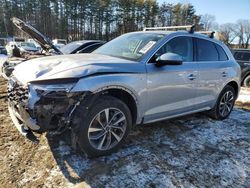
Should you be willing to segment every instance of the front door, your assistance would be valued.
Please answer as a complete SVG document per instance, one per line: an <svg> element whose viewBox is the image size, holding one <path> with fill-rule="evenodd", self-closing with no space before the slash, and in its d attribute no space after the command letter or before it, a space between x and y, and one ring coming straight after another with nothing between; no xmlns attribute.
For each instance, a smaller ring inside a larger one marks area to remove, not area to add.
<svg viewBox="0 0 250 188"><path fill-rule="evenodd" d="M183 65L167 65L160 67L155 67L155 60L153 57L150 61L146 66L147 72L147 86L148 94L147 107L144 118L144 122L148 122L163 119L169 117L186 113L194 110L195 101L197 89L197 83L198 67L196 62L193 62L193 41L192 37L181 36L170 39L165 45L163 45L160 49L155 55L156 57L169 52L177 54L181 56L183 60Z"/></svg>

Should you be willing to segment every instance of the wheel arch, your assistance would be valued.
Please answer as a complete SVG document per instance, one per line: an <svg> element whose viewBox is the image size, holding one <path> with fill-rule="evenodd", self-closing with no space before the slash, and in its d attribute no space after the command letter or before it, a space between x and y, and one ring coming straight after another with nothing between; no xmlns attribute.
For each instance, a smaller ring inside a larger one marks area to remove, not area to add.
<svg viewBox="0 0 250 188"><path fill-rule="evenodd" d="M230 82L225 85L227 86L228 85L234 88L237 98L239 94L240 87L236 81L230 81Z"/></svg>
<svg viewBox="0 0 250 188"><path fill-rule="evenodd" d="M249 72L245 74L241 81L241 86L243 86L245 80L249 75L250 77L250 70Z"/></svg>
<svg viewBox="0 0 250 188"><path fill-rule="evenodd" d="M133 94L133 92L126 88L121 86L108 86L99 89L93 92L93 94L109 95L117 98L124 102L128 107L130 110L132 117L132 121L133 125L137 124L138 123L137 121L140 116L138 108L139 105L138 102L136 95Z"/></svg>

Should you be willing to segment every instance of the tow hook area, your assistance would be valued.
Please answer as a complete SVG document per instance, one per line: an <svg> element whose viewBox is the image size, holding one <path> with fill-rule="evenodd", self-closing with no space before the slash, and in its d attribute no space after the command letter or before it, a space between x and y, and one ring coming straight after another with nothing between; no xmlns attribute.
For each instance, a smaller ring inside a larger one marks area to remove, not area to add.
<svg viewBox="0 0 250 188"><path fill-rule="evenodd" d="M8 108L10 116L15 126L21 134L27 138L29 140L33 142L38 143L39 141L32 131L24 125L24 124L21 120L17 118L19 116L9 104L8 107Z"/></svg>

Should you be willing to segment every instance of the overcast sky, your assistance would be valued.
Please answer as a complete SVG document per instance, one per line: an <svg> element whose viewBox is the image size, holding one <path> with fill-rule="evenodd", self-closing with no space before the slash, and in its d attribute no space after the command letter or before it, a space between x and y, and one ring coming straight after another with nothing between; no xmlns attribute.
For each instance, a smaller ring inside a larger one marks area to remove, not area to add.
<svg viewBox="0 0 250 188"><path fill-rule="evenodd" d="M235 22L239 19L249 19L250 21L250 0L158 0L159 3L167 2L168 3L173 3L175 4L179 2L182 3L190 3L194 6L197 13L198 14L210 14L215 16L216 17L216 21L220 24L231 22L233 23Z"/></svg>

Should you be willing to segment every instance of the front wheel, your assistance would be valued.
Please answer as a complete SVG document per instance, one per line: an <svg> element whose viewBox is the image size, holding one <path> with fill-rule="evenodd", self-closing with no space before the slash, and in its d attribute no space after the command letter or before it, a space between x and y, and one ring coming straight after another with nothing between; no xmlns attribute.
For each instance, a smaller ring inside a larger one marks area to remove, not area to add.
<svg viewBox="0 0 250 188"><path fill-rule="evenodd" d="M75 136L79 149L85 153L89 157L95 157L103 155L107 155L117 150L122 144L126 138L128 134L132 124L132 119L130 111L126 104L122 101L116 98L109 96L101 96L89 109L87 112L83 108L83 106L79 106L75 113L72 127L78 127L78 130L73 131L73 136Z"/></svg>
<svg viewBox="0 0 250 188"><path fill-rule="evenodd" d="M234 88L230 86L226 86L222 91L219 96L217 100L216 104L213 109L210 110L208 114L213 118L218 120L222 120L227 118L230 114L234 106L234 105L236 98L236 94Z"/></svg>

